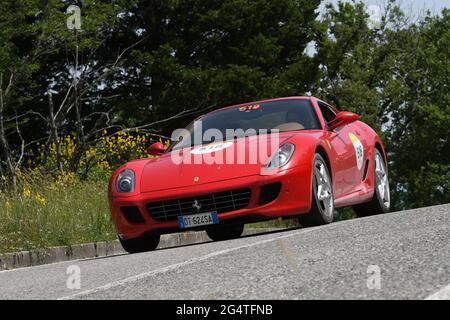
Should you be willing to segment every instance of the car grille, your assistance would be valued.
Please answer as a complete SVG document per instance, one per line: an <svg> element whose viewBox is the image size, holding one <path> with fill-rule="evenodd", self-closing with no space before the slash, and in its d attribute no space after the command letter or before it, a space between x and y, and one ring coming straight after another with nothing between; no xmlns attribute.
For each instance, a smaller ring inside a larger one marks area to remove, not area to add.
<svg viewBox="0 0 450 320"><path fill-rule="evenodd" d="M249 188L242 188L233 190L185 198L165 200L161 201L147 203L146 208L151 217L155 220L161 221L174 220L180 215L189 215L204 212L217 211L217 213L223 213L241 209L247 207L250 201L251 192ZM199 211L193 206L196 200L201 207Z"/></svg>

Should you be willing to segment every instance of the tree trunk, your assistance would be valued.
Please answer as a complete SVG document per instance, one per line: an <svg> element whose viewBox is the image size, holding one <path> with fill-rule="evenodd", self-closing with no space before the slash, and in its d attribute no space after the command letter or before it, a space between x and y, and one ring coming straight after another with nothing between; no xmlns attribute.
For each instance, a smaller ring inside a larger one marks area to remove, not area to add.
<svg viewBox="0 0 450 320"><path fill-rule="evenodd" d="M4 125L4 108L5 104L4 101L5 97L12 85L13 75L11 75L10 81L7 88L6 93L3 90L3 73L0 73L0 143L2 147L5 161L6 163L7 169L13 185L14 191L17 191L17 175L15 165L14 167L12 156L10 151L9 144L6 138L5 130Z"/></svg>
<svg viewBox="0 0 450 320"><path fill-rule="evenodd" d="M80 74L80 78L78 78L79 49L78 42L78 31L75 29L76 48L75 59L75 75L74 79L75 83L74 88L74 100L76 116L76 143L77 143L72 161L72 168L74 172L78 169L80 160L81 160L82 156L86 149L86 142L85 137L82 120L82 115L81 106L79 102L79 95L78 86L81 81L81 72Z"/></svg>
<svg viewBox="0 0 450 320"><path fill-rule="evenodd" d="M51 139L55 146L56 152L57 169L60 171L63 171L62 154L61 150L61 146L58 134L58 129L55 120L54 111L54 107L53 103L52 94L49 90L48 92L49 106L49 111L50 123L49 121L51 132Z"/></svg>

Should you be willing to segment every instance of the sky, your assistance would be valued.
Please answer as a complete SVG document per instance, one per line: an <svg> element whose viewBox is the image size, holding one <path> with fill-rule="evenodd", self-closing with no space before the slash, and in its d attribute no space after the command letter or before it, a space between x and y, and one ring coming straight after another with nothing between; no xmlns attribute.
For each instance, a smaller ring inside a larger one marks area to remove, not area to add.
<svg viewBox="0 0 450 320"><path fill-rule="evenodd" d="M425 11L430 9L431 13L439 14L443 8L450 8L450 0L399 0L397 1L400 5L400 6L408 16L412 18L416 18L422 16ZM361 0L368 6L373 5L377 5L383 7L387 0ZM337 4L338 0L327 0L323 2L321 6L326 5L323 3L330 3Z"/></svg>

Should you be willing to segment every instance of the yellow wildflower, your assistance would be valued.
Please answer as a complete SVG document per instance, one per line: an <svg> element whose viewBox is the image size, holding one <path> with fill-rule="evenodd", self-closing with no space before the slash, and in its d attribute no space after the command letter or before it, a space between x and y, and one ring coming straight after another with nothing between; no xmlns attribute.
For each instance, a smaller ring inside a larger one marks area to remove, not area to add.
<svg viewBox="0 0 450 320"><path fill-rule="evenodd" d="M38 203L42 206L46 204L46 199L39 194L36 194L35 199Z"/></svg>
<svg viewBox="0 0 450 320"><path fill-rule="evenodd" d="M23 196L27 198L30 198L32 193L30 189L26 186L23 189Z"/></svg>

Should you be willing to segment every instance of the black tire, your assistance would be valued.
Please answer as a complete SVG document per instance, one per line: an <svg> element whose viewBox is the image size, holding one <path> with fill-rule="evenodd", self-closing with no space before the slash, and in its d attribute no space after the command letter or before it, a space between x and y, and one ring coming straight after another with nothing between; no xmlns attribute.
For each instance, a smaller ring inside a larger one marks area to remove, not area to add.
<svg viewBox="0 0 450 320"><path fill-rule="evenodd" d="M206 229L206 232L209 238L214 241L220 241L234 239L239 237L242 235L244 228L244 224L239 224L237 225L226 225L213 227Z"/></svg>
<svg viewBox="0 0 450 320"><path fill-rule="evenodd" d="M123 240L119 238L119 240L124 250L131 254L135 253L146 252L155 250L158 246L160 239L160 235L151 234L153 235L145 235L141 237L131 239Z"/></svg>
<svg viewBox="0 0 450 320"><path fill-rule="evenodd" d="M333 194L331 177L329 169L326 162L320 154L316 153L313 160L311 200L311 209L309 213L301 215L298 219L300 224L304 227L308 227L322 225L330 223L333 221L334 203L334 199ZM331 198L331 199L326 202L331 201L331 204L326 205L319 199L318 194L318 185L320 178L317 171L318 165L323 166L325 172L329 180L329 185L327 185L327 197L329 193Z"/></svg>
<svg viewBox="0 0 450 320"><path fill-rule="evenodd" d="M373 197L371 201L353 206L354 211L358 217L362 217L379 214L386 213L390 211L390 205L389 182L387 174L387 168L385 171L386 177L389 202L387 205L383 199L377 187L377 184L380 178L376 173L376 157L379 156L383 164L386 168L387 166L381 153L377 148L374 148L374 157L373 161L374 173L374 193Z"/></svg>

